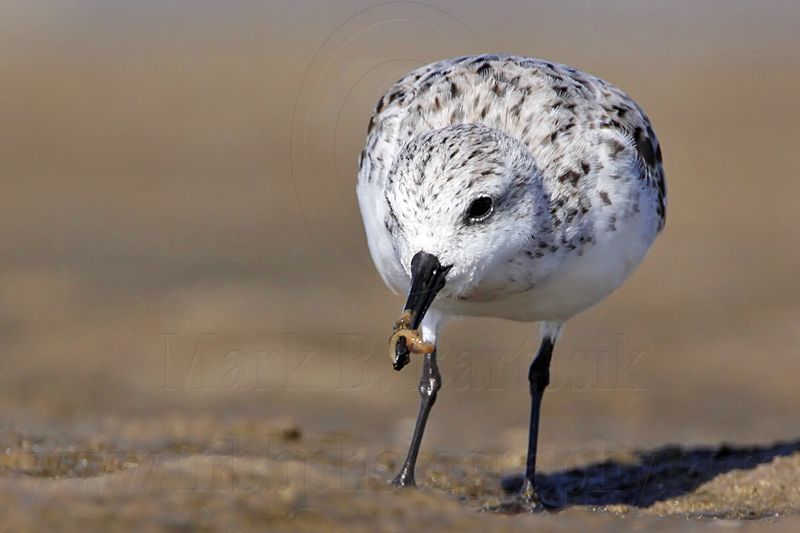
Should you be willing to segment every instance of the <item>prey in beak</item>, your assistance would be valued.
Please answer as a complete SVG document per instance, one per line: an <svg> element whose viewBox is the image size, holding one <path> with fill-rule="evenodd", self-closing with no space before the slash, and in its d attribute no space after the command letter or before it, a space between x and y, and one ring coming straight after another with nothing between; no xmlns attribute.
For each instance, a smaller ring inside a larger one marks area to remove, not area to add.
<svg viewBox="0 0 800 533"><path fill-rule="evenodd" d="M421 251L414 255L411 262L411 286L406 303L399 319L395 324L389 342L389 354L395 370L400 371L410 360L409 353L426 354L433 352L435 347L431 343L425 342L422 338L419 328L426 313L437 294L444 287L446 275L453 265L442 266L437 257L431 254Z"/></svg>

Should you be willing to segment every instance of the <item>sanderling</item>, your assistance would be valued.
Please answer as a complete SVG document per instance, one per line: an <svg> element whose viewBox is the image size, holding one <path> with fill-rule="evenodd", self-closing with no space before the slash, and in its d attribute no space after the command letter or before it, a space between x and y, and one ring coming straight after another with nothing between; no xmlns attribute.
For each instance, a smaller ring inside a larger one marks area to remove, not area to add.
<svg viewBox="0 0 800 533"><path fill-rule="evenodd" d="M603 299L634 271L665 223L666 194L661 149L646 114L629 96L607 82L573 68L536 59L506 55L480 55L440 61L412 71L391 87L377 104L360 159L357 192L372 258L386 285L409 296L390 339L390 355L397 371L409 361L409 353L424 354L420 386L421 404L407 459L393 483L402 486L414 485L414 469L427 418L441 384L434 347L443 320L451 316L489 316L521 321L541 321L541 346L529 369L529 384L532 400L526 470L519 501L538 506L534 477L540 405L548 380L552 351L566 320Z"/></svg>

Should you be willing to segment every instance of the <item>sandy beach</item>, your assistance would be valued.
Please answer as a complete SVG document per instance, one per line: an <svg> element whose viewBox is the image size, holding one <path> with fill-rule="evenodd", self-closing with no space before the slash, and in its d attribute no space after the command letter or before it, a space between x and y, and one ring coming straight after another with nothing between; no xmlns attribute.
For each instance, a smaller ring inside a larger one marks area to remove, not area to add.
<svg viewBox="0 0 800 533"><path fill-rule="evenodd" d="M3 354L0 375L0 530L283 531L398 531L406 529L672 531L724 528L794 531L800 526L800 328L797 149L800 138L800 9L786 1L759 8L748 2L658 3L645 7L574 1L526 8L510 2L491 8L459 3L249 3L110 4L86 1L71 6L7 4L0 8L0 159L4 192L0 197L0 338ZM540 435L541 482L555 509L543 514L515 514L505 505L524 466L528 411L527 367L538 343L536 325L470 318L451 323L441 336L440 365L444 382L423 443L415 492L387 486L406 450L417 409L418 359L397 374L385 352L388 335L404 298L385 290L369 258L354 191L357 159L375 98L404 71L434 59L486 51L510 51L571 64L622 86L648 111L663 146L669 194L667 227L636 274L607 300L570 321L556 350Z"/></svg>

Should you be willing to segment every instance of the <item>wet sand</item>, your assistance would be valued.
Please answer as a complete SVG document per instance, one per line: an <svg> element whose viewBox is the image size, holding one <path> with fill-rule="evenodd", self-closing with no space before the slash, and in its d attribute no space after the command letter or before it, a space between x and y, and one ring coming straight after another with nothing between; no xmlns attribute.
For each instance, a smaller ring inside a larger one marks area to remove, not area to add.
<svg viewBox="0 0 800 533"><path fill-rule="evenodd" d="M0 120L3 194L0 198L0 341L3 347L0 377L0 530L101 529L182 530L402 530L422 527L473 530L689 530L716 527L794 531L800 526L799 287L796 208L800 72L799 10L787 2L756 12L748 3L718 3L703 11L677 6L604 11L573 3L533 10L400 3L366 11L367 4L283 6L106 7L85 2L74 8L8 6L0 20ZM639 270L621 290L569 323L554 355L552 385L544 399L539 462L549 513L513 514L508 495L523 468L528 416L527 367L537 345L535 326L492 320L457 320L444 331L440 352L444 386L432 414L418 469L419 491L396 491L387 485L403 458L416 414L419 360L394 373L385 350L402 298L384 290L369 260L354 194L356 160L375 95L415 62L487 50L527 53L573 64L620 84L646 108L663 143L670 198L667 228Z"/></svg>

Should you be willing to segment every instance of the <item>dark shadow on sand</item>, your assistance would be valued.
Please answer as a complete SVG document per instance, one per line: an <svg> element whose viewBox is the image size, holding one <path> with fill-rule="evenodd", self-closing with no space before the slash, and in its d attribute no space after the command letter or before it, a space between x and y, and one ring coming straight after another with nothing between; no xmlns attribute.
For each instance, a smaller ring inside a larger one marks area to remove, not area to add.
<svg viewBox="0 0 800 533"><path fill-rule="evenodd" d="M790 455L800 450L800 440L764 446L730 446L685 448L669 446L652 451L641 451L634 453L638 461L627 463L608 461L577 468L537 476L537 484L542 500L547 507L560 508L578 505L583 506L601 506L621 504L639 507L648 507L656 502L685 495L716 476L735 470L751 469L761 464L768 463L777 457ZM502 484L504 491L511 493L517 492L521 486L523 475L514 475L503 479Z"/></svg>

